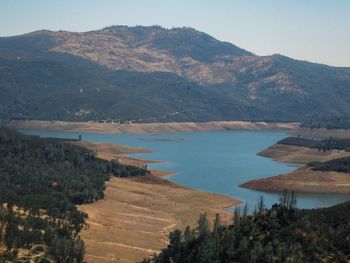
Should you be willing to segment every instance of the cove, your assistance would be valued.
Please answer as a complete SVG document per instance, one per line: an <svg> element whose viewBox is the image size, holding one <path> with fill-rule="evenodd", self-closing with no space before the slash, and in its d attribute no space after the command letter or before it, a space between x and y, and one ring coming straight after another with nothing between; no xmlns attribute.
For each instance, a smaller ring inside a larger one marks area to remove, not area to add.
<svg viewBox="0 0 350 263"><path fill-rule="evenodd" d="M79 134L82 135L83 140L95 142L107 142L136 147L142 147L155 151L151 153L130 155L139 158L160 160L164 163L149 164L150 168L173 171L177 174L166 177L170 180L184 186L203 191L212 192L224 195L247 202L249 210L253 210L259 196L264 195L265 204L269 207L278 201L279 194L256 191L242 188L238 185L253 179L263 178L292 171L297 168L289 164L277 162L267 158L256 155L256 153L272 145L288 135L281 131L226 131L198 132L167 134L138 135L122 134L79 133L23 130L26 134L38 135L42 137L78 138ZM349 200L350 195L330 194L314 194L298 193L297 198L299 208L312 208L328 206Z"/></svg>

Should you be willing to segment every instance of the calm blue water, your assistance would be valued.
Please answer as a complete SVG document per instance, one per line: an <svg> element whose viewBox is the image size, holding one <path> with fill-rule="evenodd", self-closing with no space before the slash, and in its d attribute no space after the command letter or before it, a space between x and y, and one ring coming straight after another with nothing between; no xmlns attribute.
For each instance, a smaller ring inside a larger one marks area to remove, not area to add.
<svg viewBox="0 0 350 263"><path fill-rule="evenodd" d="M165 162L160 164L152 164L148 167L165 170L176 171L176 175L170 175L168 179L182 185L196 189L230 196L247 202L250 210L253 209L259 196L263 193L266 204L270 206L278 200L278 194L250 190L238 187L239 185L250 180L290 172L297 167L288 164L276 162L268 158L257 156L256 153L270 146L287 135L283 132L269 131L232 131L198 132L170 134L144 135L129 135L82 133L35 131L25 130L24 132L45 137L78 138L78 134L82 134L84 140L96 142L107 142L136 147L143 147L154 151L153 153L141 154L134 154L133 156L141 158L160 160ZM333 205L350 199L350 195L308 194L298 194L298 207L309 208ZM160 141L156 139L182 139L175 141Z"/></svg>

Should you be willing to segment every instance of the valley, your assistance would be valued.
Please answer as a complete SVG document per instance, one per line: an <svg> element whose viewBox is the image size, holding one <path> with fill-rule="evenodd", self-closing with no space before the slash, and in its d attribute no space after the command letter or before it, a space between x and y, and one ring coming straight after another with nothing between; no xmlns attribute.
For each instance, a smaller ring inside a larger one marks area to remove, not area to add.
<svg viewBox="0 0 350 263"><path fill-rule="evenodd" d="M139 26L114 25L92 30L68 31L70 27L49 27L39 23L41 30L13 31L25 34L0 36L0 262L67 263L142 262L146 263L221 262L350 262L350 129L350 67L340 67L306 61L271 52L273 48L258 54L188 26L166 28L158 25ZM226 39L239 40L242 33L260 37L255 42L249 41L250 47L268 40L268 46L277 45L290 28L283 25L264 25L269 30L282 26L280 33L258 32L249 29L249 23L240 25L239 15ZM333 20L323 19L306 35L311 40L299 52L312 53L333 37L337 30L326 33ZM114 18L122 17L123 2L119 0L112 13ZM153 11L126 12L132 19ZM79 6L79 18L93 1ZM292 48L297 50L296 35L289 35ZM335 54L336 45L324 50L321 54ZM250 6L248 18L262 13ZM15 21L20 23L26 12L33 13L30 6ZM28 21L41 20L45 13L31 17ZM301 22L293 17L293 32ZM322 40L312 37L322 28ZM255 20L254 29L260 25L265 19ZM276 3L272 9L278 8L278 16L284 12ZM91 22L100 16L94 15L87 18ZM59 12L62 6L49 9ZM219 13L224 17L229 8ZM70 16L63 16L73 25ZM318 27L327 20L327 27Z"/></svg>
<svg viewBox="0 0 350 263"><path fill-rule="evenodd" d="M185 133L166 133L160 134L154 130L135 134L111 133L102 134L69 132L32 131L29 133L43 136L68 138L78 138L80 133L86 141L71 141L74 145L88 149L93 152L96 157L109 161L114 159L124 165L132 165L142 168L147 164L151 173L142 177L122 178L113 177L107 182L103 200L88 204L78 205L79 210L89 215L87 220L88 228L84 228L80 234L85 243L86 249L85 257L88 262L134 262L158 253L168 244L168 234L175 229L184 230L187 225L195 228L199 213L207 213L209 221L213 222L216 214L221 213L222 224L230 224L232 219L232 211L226 210L243 203L234 196L242 200L247 201L248 207L252 207L261 192L247 192L250 197L233 185L228 188L233 190L231 197L227 196L222 185L215 190L199 186L202 179L208 185L215 184L215 175L210 173L206 175L199 169L200 179L193 173L184 173L185 177L180 175L183 168L173 168L160 160L175 160L167 154L174 153L174 148L170 147L170 152L164 151L164 146L178 145L185 151L191 151L188 147L192 141L202 138L199 142L214 149L207 139L211 138L223 150L222 146L233 140L232 147L243 141L246 147L251 148L249 141L253 144L260 143L259 149L263 149L278 138L284 140L285 134L271 131L271 126L266 130L255 130L217 131L217 136L211 132L206 131ZM330 172L316 172L301 168L292 172L290 176L282 178L283 183L276 185L280 177L275 177L257 180L272 188L257 187L256 189L264 191L283 191L286 187L299 192L304 191L318 193L326 193L330 194L347 193L348 178L346 174ZM325 161L337 158L349 156L348 152L337 150L323 152L305 147L277 144L259 153L260 155L272 157L279 161L295 163L301 160L305 162L321 160ZM324 199L319 196L298 196L298 200L309 207L317 207L346 200L346 197L328 197ZM260 157L254 159L257 170L251 176L267 177L261 173L263 165L269 168L269 174L284 169L293 170L293 167L279 168L278 163L267 161ZM277 195L264 194L267 204L275 202ZM146 145L157 148L161 146L162 151L159 155L154 150L150 150ZM240 171L246 175L239 180L245 181L247 177L247 167ZM220 180L226 177L224 168L220 173ZM245 162L247 152L243 154L239 162ZM252 158L256 154L255 145L252 149ZM228 178L232 177L229 172L224 186L229 182ZM207 183L208 178L213 178L212 183ZM116 144L117 141L123 142L123 146ZM183 164L181 159L174 159ZM170 176L166 179L159 176ZM205 154L200 158L207 158ZM260 124L261 128L267 126ZM192 184L197 181L197 186ZM219 153L214 150L214 154Z"/></svg>

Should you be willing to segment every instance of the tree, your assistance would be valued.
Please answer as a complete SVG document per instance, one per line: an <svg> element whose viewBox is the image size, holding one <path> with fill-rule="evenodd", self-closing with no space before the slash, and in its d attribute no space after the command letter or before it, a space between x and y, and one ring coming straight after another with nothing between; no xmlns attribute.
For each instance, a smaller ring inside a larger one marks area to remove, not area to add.
<svg viewBox="0 0 350 263"><path fill-rule="evenodd" d="M220 215L218 212L215 217L214 223L213 226L213 233L220 236L222 235L223 228L222 227Z"/></svg>
<svg viewBox="0 0 350 263"><path fill-rule="evenodd" d="M199 237L204 239L208 237L210 232L209 221L208 223L207 215L205 212L204 214L200 214L199 220L198 221L198 225Z"/></svg>
<svg viewBox="0 0 350 263"><path fill-rule="evenodd" d="M175 255L180 251L181 245L181 231L177 229L176 230L170 233L169 236L169 249L173 255Z"/></svg>
<svg viewBox="0 0 350 263"><path fill-rule="evenodd" d="M258 214L260 214L264 212L266 208L264 200L264 196L262 195L260 195L260 196L257 203L257 209L256 209Z"/></svg>
<svg viewBox="0 0 350 263"><path fill-rule="evenodd" d="M291 192L285 189L282 193L279 198L279 201L280 205L288 210L294 209L296 207L297 201L294 191L291 191Z"/></svg>
<svg viewBox="0 0 350 263"><path fill-rule="evenodd" d="M4 235L4 242L7 249L10 250L15 247L17 246L16 242L18 234L18 228L14 214L11 212L9 213L8 213L6 221L8 221L7 222Z"/></svg>
<svg viewBox="0 0 350 263"><path fill-rule="evenodd" d="M187 247L190 242L193 242L191 241L195 238L194 237L193 231L192 231L190 226L187 226L184 232L184 239L185 247Z"/></svg>

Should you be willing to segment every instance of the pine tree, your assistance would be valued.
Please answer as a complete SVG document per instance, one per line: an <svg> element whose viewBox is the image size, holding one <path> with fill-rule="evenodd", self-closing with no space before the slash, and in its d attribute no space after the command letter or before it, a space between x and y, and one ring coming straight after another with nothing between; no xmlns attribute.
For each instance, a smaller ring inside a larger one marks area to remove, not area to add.
<svg viewBox="0 0 350 263"><path fill-rule="evenodd" d="M199 237L201 238L205 238L209 236L210 230L209 224L206 213L202 214L200 214L200 217L198 221L198 225Z"/></svg>
<svg viewBox="0 0 350 263"><path fill-rule="evenodd" d="M176 253L180 250L181 244L181 231L177 229L175 230L169 234L169 246L170 252L171 250L173 254L178 254Z"/></svg>
<svg viewBox="0 0 350 263"><path fill-rule="evenodd" d="M190 227L191 226L187 226L184 232L184 241L186 248L191 241L192 243L192 241L194 238L193 232Z"/></svg>
<svg viewBox="0 0 350 263"><path fill-rule="evenodd" d="M223 235L222 234L222 230L223 230L221 222L220 214L218 213L217 213L214 221L213 228L213 234L215 234L219 236Z"/></svg>
<svg viewBox="0 0 350 263"><path fill-rule="evenodd" d="M257 205L257 214L259 214L264 213L264 212L266 208L264 200L264 196L262 195L261 195L258 200Z"/></svg>

